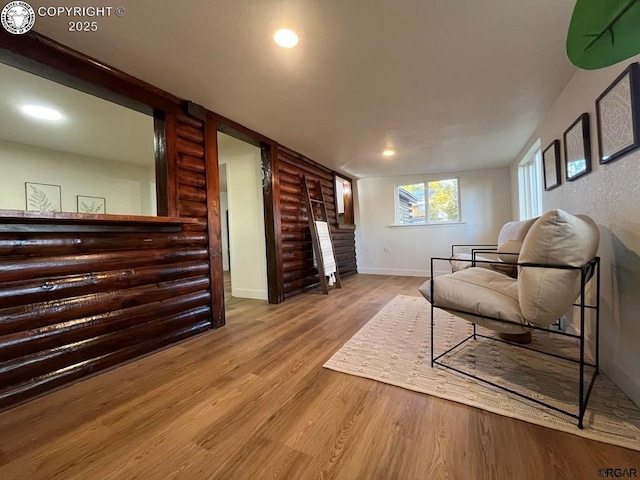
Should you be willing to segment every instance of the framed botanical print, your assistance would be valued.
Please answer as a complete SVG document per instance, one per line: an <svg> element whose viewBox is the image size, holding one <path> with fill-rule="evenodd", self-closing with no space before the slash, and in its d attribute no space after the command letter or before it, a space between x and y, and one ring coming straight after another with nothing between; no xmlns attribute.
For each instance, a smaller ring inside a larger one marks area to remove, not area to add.
<svg viewBox="0 0 640 480"><path fill-rule="evenodd" d="M572 181L583 175L588 174L591 170L591 151L590 130L589 113L583 113L564 133L563 138L566 181Z"/></svg>
<svg viewBox="0 0 640 480"><path fill-rule="evenodd" d="M560 160L560 142L556 139L544 150L542 155L543 159L543 165L544 185L546 192L560 185L561 180L560 171L561 173Z"/></svg>
<svg viewBox="0 0 640 480"><path fill-rule="evenodd" d="M29 211L52 212L61 212L61 187L57 185L25 182L26 200L26 210Z"/></svg>
<svg viewBox="0 0 640 480"><path fill-rule="evenodd" d="M597 127L600 163L604 164L623 156L640 147L640 67L638 63L632 63L596 100Z"/></svg>
<svg viewBox="0 0 640 480"><path fill-rule="evenodd" d="M106 214L106 199L102 197L85 196L79 195L77 197L77 213Z"/></svg>

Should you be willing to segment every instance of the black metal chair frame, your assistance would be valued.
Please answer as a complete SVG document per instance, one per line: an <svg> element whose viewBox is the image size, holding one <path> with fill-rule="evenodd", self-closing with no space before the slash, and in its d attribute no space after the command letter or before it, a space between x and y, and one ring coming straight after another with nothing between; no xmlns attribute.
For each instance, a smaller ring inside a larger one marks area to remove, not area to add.
<svg viewBox="0 0 640 480"><path fill-rule="evenodd" d="M473 259L472 266L475 266L475 259L477 253L490 253L497 254L497 250L498 246L497 244L453 244L451 247L451 257L454 257L456 248L463 247L467 248L472 247L470 250ZM469 260L457 260L464 262Z"/></svg>
<svg viewBox="0 0 640 480"><path fill-rule="evenodd" d="M600 257L596 257L581 267L562 265L551 265L532 263L525 263L499 262L505 265L513 265L518 267L547 268L570 270L579 270L581 275L580 301L572 305L580 308L580 330L578 334L574 334L542 327L527 323L523 324L513 321L496 318L444 307L441 309L454 313L461 313L503 323L546 332L550 334L579 339L580 357L577 359L540 350L478 333L475 328L477 324L473 323L473 333L439 355L435 356L434 347L434 309L439 308L434 299L434 284L438 277L433 277L434 267L434 261L449 261L449 258L439 257L431 257L431 318L430 325L431 367L438 365L526 399L550 409L567 415L578 420L578 428L583 429L583 419L596 377L599 373L600 266ZM443 363L440 359L463 345L470 340L477 340L478 337L503 343L579 364L579 392L578 413L564 410L529 396ZM585 362L585 314L587 309L594 310L596 327L595 338L595 363ZM596 300L595 305L587 305L585 299L586 286L595 275L596 283ZM497 263L494 261L475 260L475 253L491 253L488 251L474 250L472 260L460 260L470 262L474 265L478 263ZM585 366L593 367L594 371L585 392Z"/></svg>

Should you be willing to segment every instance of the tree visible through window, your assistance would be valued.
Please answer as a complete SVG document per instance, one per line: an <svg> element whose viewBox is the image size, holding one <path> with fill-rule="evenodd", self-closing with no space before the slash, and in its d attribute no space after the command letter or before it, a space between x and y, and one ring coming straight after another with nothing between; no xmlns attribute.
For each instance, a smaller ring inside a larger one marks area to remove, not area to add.
<svg viewBox="0 0 640 480"><path fill-rule="evenodd" d="M424 182L397 186L397 224L418 224L452 222L460 221L458 179L447 179L438 181Z"/></svg>

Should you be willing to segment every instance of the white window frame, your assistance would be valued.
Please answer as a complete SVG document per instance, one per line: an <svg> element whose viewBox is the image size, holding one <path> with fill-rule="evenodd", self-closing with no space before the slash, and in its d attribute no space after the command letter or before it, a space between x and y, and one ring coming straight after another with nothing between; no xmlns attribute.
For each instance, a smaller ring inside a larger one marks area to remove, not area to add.
<svg viewBox="0 0 640 480"><path fill-rule="evenodd" d="M401 183L395 185L394 192L394 221L393 226L404 227L434 225L448 225L464 223L462 219L461 191L460 178L453 176L444 176L446 177L412 181L408 181ZM457 184L457 195L458 219L456 220L436 222L429 220L428 183L444 181L446 180L455 180ZM399 189L404 186L409 185L420 184L421 182L425 187L425 221L423 222L407 224L403 223L400 223L399 212L400 205L399 198Z"/></svg>
<svg viewBox="0 0 640 480"><path fill-rule="evenodd" d="M539 138L529 150L518 164L518 174L519 214L520 220L524 220L541 216L543 207L542 200L543 185L542 180L542 158Z"/></svg>

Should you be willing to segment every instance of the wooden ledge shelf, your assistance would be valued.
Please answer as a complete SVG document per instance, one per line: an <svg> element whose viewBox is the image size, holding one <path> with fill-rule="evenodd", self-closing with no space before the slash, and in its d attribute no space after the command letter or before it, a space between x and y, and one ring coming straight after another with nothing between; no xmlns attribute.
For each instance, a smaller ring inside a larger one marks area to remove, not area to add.
<svg viewBox="0 0 640 480"><path fill-rule="evenodd" d="M177 231L181 230L182 225L199 223L197 218L183 217L175 217L98 214L88 214L68 212L41 212L10 210L0 210L0 232L17 231L29 232L90 231L102 231L106 232L113 231Z"/></svg>

